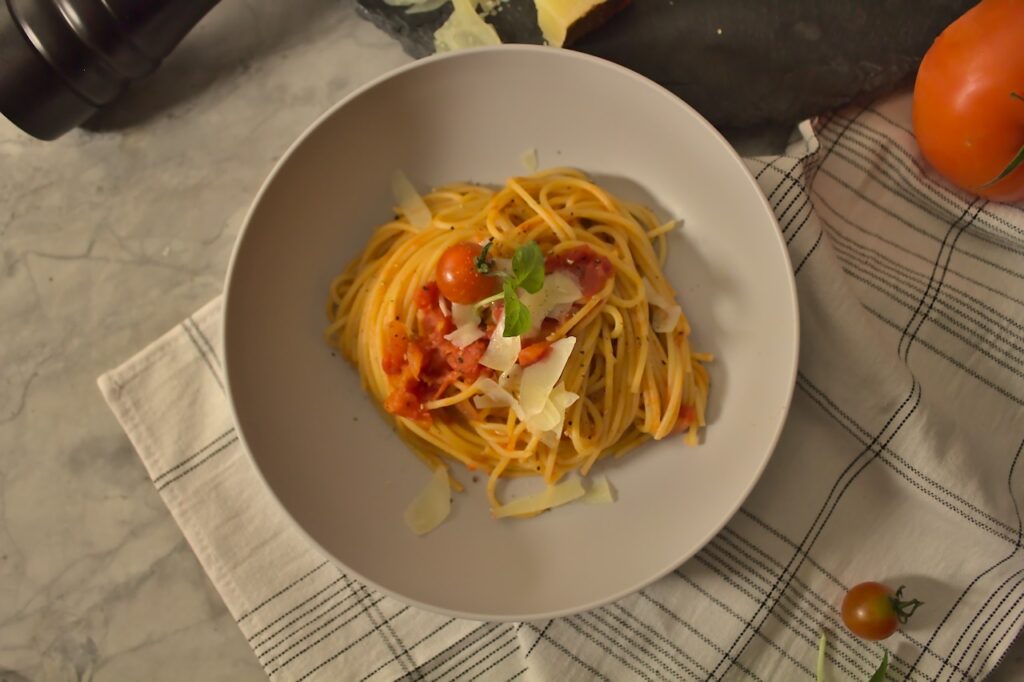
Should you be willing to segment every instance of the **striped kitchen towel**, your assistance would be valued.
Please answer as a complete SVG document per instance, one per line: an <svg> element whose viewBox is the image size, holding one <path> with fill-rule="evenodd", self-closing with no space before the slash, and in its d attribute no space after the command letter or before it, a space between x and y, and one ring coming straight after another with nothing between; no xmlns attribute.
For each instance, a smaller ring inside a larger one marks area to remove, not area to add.
<svg viewBox="0 0 1024 682"><path fill-rule="evenodd" d="M911 99L905 93L868 106L851 107L807 124L784 156L747 160L778 217L799 286L802 344L797 390L781 443L758 486L729 525L698 554L668 577L610 606L569 618L517 624L465 622L418 610L366 589L321 555L275 511L242 451L226 404L217 347L220 301L214 301L98 383L137 450L154 482L271 680L664 680L793 680L813 678L819 633L829 632L827 668L831 680L867 680L887 649L892 661L889 680L980 680L998 664L1024 619L1024 558L1021 509L1024 492L1024 210L973 198L947 185L925 168L909 128ZM904 631L879 645L854 638L842 627L838 607L849 584L880 579L927 602Z"/></svg>

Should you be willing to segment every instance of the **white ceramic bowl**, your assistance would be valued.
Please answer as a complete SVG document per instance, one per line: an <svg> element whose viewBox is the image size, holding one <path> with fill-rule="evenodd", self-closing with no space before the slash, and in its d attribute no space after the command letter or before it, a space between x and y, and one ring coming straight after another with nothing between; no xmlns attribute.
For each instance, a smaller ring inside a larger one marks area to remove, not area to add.
<svg viewBox="0 0 1024 682"><path fill-rule="evenodd" d="M282 158L256 198L235 249L228 274L223 338L230 400L241 437L272 494L301 529L351 575L406 602L448 614L488 620L539 619L586 610L626 595L661 577L697 552L737 510L767 463L786 415L795 379L798 333L795 289L787 254L768 204L737 155L705 120L669 92L622 67L574 52L528 46L506 46L425 59L391 73L349 96L316 121ZM403 523L403 509L430 477L427 470L399 439L360 386L357 373L324 344L324 306L329 282L363 247L375 226L391 216L390 174L400 168L422 188L459 180L496 183L523 171L519 158L529 148L537 148L542 166L567 165L583 169L613 191L654 205L660 213L685 219L685 229L672 237L668 274L693 325L695 348L715 353L708 426L704 444L687 449L678 438L650 444L594 470L608 475L619 497L611 506L571 505L530 520L492 520L489 515L481 481L456 498L449 521L425 537L415 537Z"/></svg>

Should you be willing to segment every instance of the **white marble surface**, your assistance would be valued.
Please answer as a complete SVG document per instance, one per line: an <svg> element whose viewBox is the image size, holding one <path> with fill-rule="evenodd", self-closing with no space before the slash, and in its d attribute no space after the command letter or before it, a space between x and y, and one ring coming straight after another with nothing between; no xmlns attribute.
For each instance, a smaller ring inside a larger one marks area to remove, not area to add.
<svg viewBox="0 0 1024 682"><path fill-rule="evenodd" d="M234 236L255 189L287 146L320 112L356 86L408 60L394 43L356 16L350 0L223 0L155 75L89 127L49 144L34 141L0 118L0 508L0 682L31 680L263 680L262 671L154 490L136 456L96 390L95 377L131 355L218 292ZM1024 647L1019 643L991 680L1024 679Z"/></svg>

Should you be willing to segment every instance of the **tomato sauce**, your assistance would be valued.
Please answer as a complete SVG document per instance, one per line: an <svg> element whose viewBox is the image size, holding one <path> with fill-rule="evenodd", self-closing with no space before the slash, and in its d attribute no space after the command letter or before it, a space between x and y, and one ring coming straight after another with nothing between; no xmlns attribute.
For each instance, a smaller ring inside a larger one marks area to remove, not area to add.
<svg viewBox="0 0 1024 682"><path fill-rule="evenodd" d="M566 271L572 274L579 283L583 296L588 298L601 291L614 273L614 267L608 259L600 255L588 246L578 246L547 257L545 263L545 271L549 274L558 270Z"/></svg>
<svg viewBox="0 0 1024 682"><path fill-rule="evenodd" d="M479 364L488 344L487 337L478 340L461 349L443 337L454 330L454 325L440 308L438 287L434 281L418 290L413 300L416 306L419 335L412 338L399 320L389 323L382 356L382 368L389 377L392 390L383 407L390 413L430 424L431 413L423 406L424 402L440 398L448 388L457 381L472 383L480 376L493 374L491 370Z"/></svg>

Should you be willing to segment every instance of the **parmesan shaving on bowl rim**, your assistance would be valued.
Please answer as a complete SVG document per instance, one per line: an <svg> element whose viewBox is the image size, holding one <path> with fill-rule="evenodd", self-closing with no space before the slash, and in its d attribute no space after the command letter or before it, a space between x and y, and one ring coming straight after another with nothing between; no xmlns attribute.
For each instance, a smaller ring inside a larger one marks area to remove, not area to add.
<svg viewBox="0 0 1024 682"><path fill-rule="evenodd" d="M430 226L432 219L431 211L424 200L410 180L402 170L396 170L392 176L392 191L399 210L409 221L415 227L422 230Z"/></svg>
<svg viewBox="0 0 1024 682"><path fill-rule="evenodd" d="M533 494L515 499L493 510L493 516L497 519L518 516L533 515L560 506L567 504L584 496L586 491L578 478L572 477L567 480Z"/></svg>
<svg viewBox="0 0 1024 682"><path fill-rule="evenodd" d="M404 517L406 525L417 535L425 535L445 521L450 513L451 501L451 489L448 471L444 466L435 468L429 481L409 504L405 511Z"/></svg>

